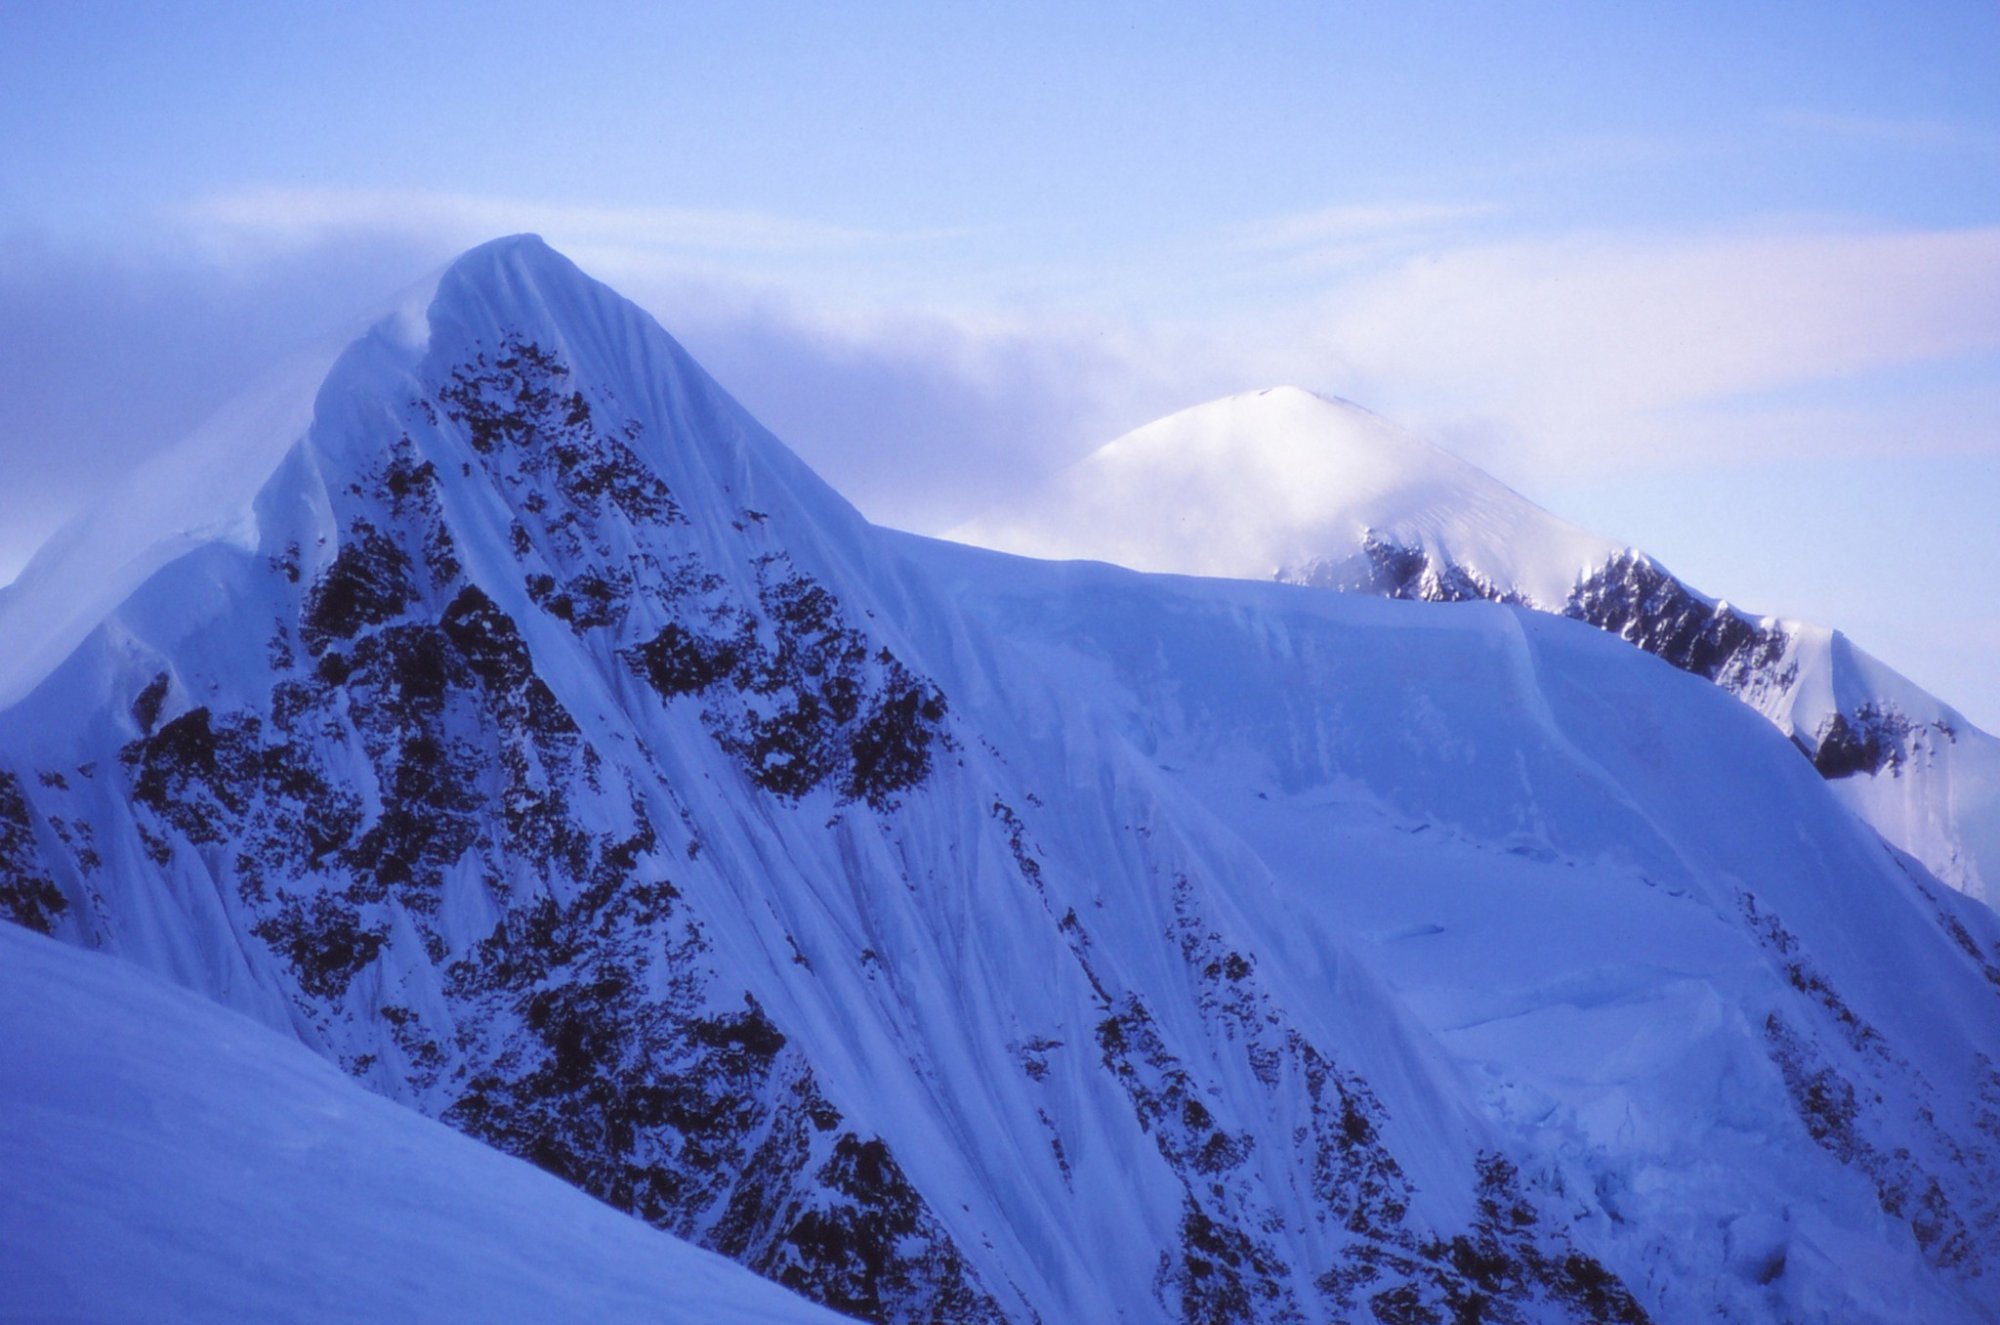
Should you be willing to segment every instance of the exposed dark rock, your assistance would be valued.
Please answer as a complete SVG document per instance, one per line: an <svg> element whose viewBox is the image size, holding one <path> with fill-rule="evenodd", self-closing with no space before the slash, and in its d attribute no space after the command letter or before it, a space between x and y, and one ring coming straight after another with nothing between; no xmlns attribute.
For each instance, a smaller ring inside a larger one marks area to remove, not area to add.
<svg viewBox="0 0 2000 1325"><path fill-rule="evenodd" d="M734 1012L711 1008L692 972L707 946L698 927L678 915L671 885L639 881L613 869L565 907L545 896L514 910L488 940L450 969L453 999L486 1012L478 1024L523 1028L501 1044L487 1045L477 1060L509 1067L473 1069L445 1119L663 1228L705 1243L820 1302L873 1321L997 1321L1000 1314L882 1143L842 1129L840 1114L822 1099L804 1062L752 998Z"/></svg>
<svg viewBox="0 0 2000 1325"><path fill-rule="evenodd" d="M933 746L949 743L943 693L848 624L834 595L779 556L761 561L760 614L726 605L709 609L706 621L671 622L650 640L623 652L623 659L666 700L697 694L709 701L703 709L704 726L759 787L792 800L831 784L842 799L887 808L930 774Z"/></svg>
<svg viewBox="0 0 2000 1325"><path fill-rule="evenodd" d="M1181 1243L1177 1264L1168 1272L1167 1281L1177 1291L1180 1319L1190 1325L1300 1318L1282 1282L1288 1267L1270 1257L1267 1251L1238 1229L1210 1218L1191 1199L1185 1200L1180 1227Z"/></svg>
<svg viewBox="0 0 2000 1325"><path fill-rule="evenodd" d="M1981 971L1987 981L2000 992L2000 945L1996 945L1992 953L1985 952L1960 919L1942 906L1927 885L1920 880L1917 885L1930 903L1940 927L1947 935Z"/></svg>
<svg viewBox="0 0 2000 1325"><path fill-rule="evenodd" d="M1269 1089L1303 1081L1309 1113L1292 1135L1291 1169L1307 1176L1321 1225L1344 1241L1334 1264L1312 1268L1326 1318L1426 1322L1541 1320L1555 1313L1574 1322L1642 1322L1646 1315L1615 1275L1576 1248L1520 1192L1514 1170L1496 1157L1482 1159L1477 1173L1482 1215L1472 1228L1446 1240L1410 1225L1412 1186L1382 1140L1383 1107L1361 1079L1342 1071L1296 1027L1262 988L1252 959L1233 950L1203 921L1191 883L1183 878L1174 885L1175 924L1170 932L1189 970L1200 974L1199 1010ZM1095 969L1088 937L1071 911L1060 924L1088 979L1112 1005L1096 1032L1105 1067L1122 1083L1138 1117L1185 1188L1182 1247L1162 1261L1158 1287L1184 1321L1309 1319L1288 1286L1292 1272L1266 1232L1276 1225L1253 1184L1231 1176L1247 1155L1217 1115L1229 1096L1203 1087L1137 1000L1108 994L1109 978Z"/></svg>
<svg viewBox="0 0 2000 1325"><path fill-rule="evenodd" d="M711 637L698 634L675 622L670 622L651 640L630 651L629 656L643 676L665 700L699 692L724 680L735 670L741 658L737 642L727 636Z"/></svg>
<svg viewBox="0 0 2000 1325"><path fill-rule="evenodd" d="M1514 1165L1491 1154L1478 1162L1478 1214L1471 1229L1429 1249L1433 1265L1448 1265L1453 1273L1439 1276L1449 1320L1511 1322L1533 1319L1521 1310L1539 1294L1563 1309L1570 1319L1595 1325L1645 1325L1650 1318L1619 1279L1593 1258L1570 1249L1550 1255L1541 1244L1543 1218L1522 1194Z"/></svg>
<svg viewBox="0 0 2000 1325"><path fill-rule="evenodd" d="M506 616L478 586L467 584L451 602L440 619L440 627L457 648L473 671L488 685L505 692L517 691L534 672L530 656L514 622Z"/></svg>
<svg viewBox="0 0 2000 1325"><path fill-rule="evenodd" d="M69 909L66 898L43 867L36 844L29 804L15 774L0 770L0 917L45 934L52 934L57 920Z"/></svg>
<svg viewBox="0 0 2000 1325"><path fill-rule="evenodd" d="M1850 714L1834 713L1823 721L1808 752L1817 770L1829 780L1860 774L1893 773L1910 760L1917 736L1924 728L1892 710L1869 703L1858 706ZM1954 734L1943 724L1932 724L1948 742Z"/></svg>
<svg viewBox="0 0 2000 1325"><path fill-rule="evenodd" d="M406 507L420 506L428 509L435 501L436 468L433 462L416 460L408 439L404 437L380 473L380 490L389 498L393 512L399 516L405 515Z"/></svg>
<svg viewBox="0 0 2000 1325"><path fill-rule="evenodd" d="M281 892L277 910L254 927L256 935L289 960L302 991L313 998L335 1000L344 996L353 977L377 957L387 938L386 926L366 927L354 905L323 893L308 900Z"/></svg>
<svg viewBox="0 0 2000 1325"><path fill-rule="evenodd" d="M1696 595L1649 558L1625 550L1573 588L1563 614L1613 633L1675 666L1735 690L1750 674L1772 675L1781 665L1789 639L1783 630L1756 622L1723 603L1712 603Z"/></svg>
<svg viewBox="0 0 2000 1325"><path fill-rule="evenodd" d="M480 837L484 800L479 791L486 752L453 733L456 725L446 721L449 707L477 708L464 696L473 684L472 670L441 627L406 623L379 631L356 643L352 668L344 682L347 712L372 759L383 805L374 822L343 852L342 861L373 897L386 888L400 889L406 905L439 885L442 873Z"/></svg>
<svg viewBox="0 0 2000 1325"><path fill-rule="evenodd" d="M1510 590L1504 590L1466 568L1449 561L1439 561L1421 550L1390 542L1371 531L1363 538L1363 551L1369 561L1374 592L1386 597L1433 602L1490 601L1513 602L1520 598Z"/></svg>
<svg viewBox="0 0 2000 1325"><path fill-rule="evenodd" d="M897 663L892 663L872 710L850 735L848 772L841 789L845 797L884 807L897 793L919 784L930 773L932 746L941 732L947 706L936 688L919 682Z"/></svg>
<svg viewBox="0 0 2000 1325"><path fill-rule="evenodd" d="M1026 843L1026 826L1018 813L1009 805L996 798L989 810L1008 832L1008 846L1021 877L1038 892L1043 892L1042 866Z"/></svg>
<svg viewBox="0 0 2000 1325"><path fill-rule="evenodd" d="M628 444L637 439L636 425L628 425L620 437L597 430L589 403L581 392L563 387L570 370L554 355L533 342L511 337L491 359L482 352L472 363L454 367L450 380L436 392L451 419L465 426L473 446L486 457L509 457L528 474L550 474L559 493L575 508L595 514L614 508L635 524L684 519L665 484Z"/></svg>
<svg viewBox="0 0 2000 1325"><path fill-rule="evenodd" d="M126 747L125 758L136 765L134 799L177 827L191 843L215 843L224 839L227 827L246 810L258 760L259 719L248 715L231 715L217 725L206 706L188 710L148 737Z"/></svg>
<svg viewBox="0 0 2000 1325"><path fill-rule="evenodd" d="M1810 1041L1774 1012L1768 1015L1764 1027L1768 1053L1782 1074L1791 1101L1810 1138L1835 1158L1865 1174L1875 1185L1878 1203L1886 1214L1906 1222L1931 1265L1977 1275L1982 1269L1976 1242L1935 1178L1923 1171L1906 1147L1885 1148L1870 1138L1864 1097L1847 1077L1815 1052Z"/></svg>
<svg viewBox="0 0 2000 1325"><path fill-rule="evenodd" d="M1859 1051L1880 1050L1883 1038L1849 1006L1806 955L1802 944L1773 912L1760 906L1754 894L1744 892L1739 901L1747 926L1763 948L1776 959L1790 986L1811 999L1829 1016L1852 1047Z"/></svg>
<svg viewBox="0 0 2000 1325"><path fill-rule="evenodd" d="M1920 1169L1905 1146L1886 1147L1871 1140L1864 1119L1866 1095L1775 1011L1767 1016L1764 1027L1768 1053L1780 1070L1795 1109L1811 1138L1837 1159L1864 1172L1874 1183L1884 1213L1908 1221L1920 1246L1937 1266L1979 1266L1972 1238L1935 1179ZM1806 998L1853 1050L1879 1063L1893 1060L1883 1036L1850 1007L1806 955L1799 939L1747 892L1740 901L1747 921L1762 945L1778 962L1790 987Z"/></svg>
<svg viewBox="0 0 2000 1325"><path fill-rule="evenodd" d="M476 585L466 585L454 599L441 618L440 627L469 671L478 678L496 718L548 744L577 736L577 725L534 669L532 658L516 624Z"/></svg>
<svg viewBox="0 0 2000 1325"><path fill-rule="evenodd" d="M553 576L542 574L528 576L527 587L531 598L544 610L564 621L577 631L615 624L622 616L631 594L631 575L621 570L606 572L588 570L577 573L559 588Z"/></svg>
<svg viewBox="0 0 2000 1325"><path fill-rule="evenodd" d="M155 676L133 701L130 713L143 734L150 734L157 721L169 689L169 674L163 671Z"/></svg>
<svg viewBox="0 0 2000 1325"><path fill-rule="evenodd" d="M1749 617L1727 604L1703 599L1643 554L1626 550L1578 582L1561 608L1562 614L1612 633L1680 669L1702 677L1745 699L1783 690L1796 680L1796 664L1785 661L1791 638L1784 627ZM1909 760L1921 725L1867 703L1848 714L1834 713L1810 739L1795 735L1795 742L1826 779L1895 770ZM1368 564L1366 591L1387 597L1428 601L1484 600L1525 604L1519 593L1494 585L1470 570L1369 531L1361 545ZM1287 577L1295 582L1322 587L1351 588L1340 565L1318 561ZM1937 724L1937 734L1948 742L1956 736L1945 724Z"/></svg>
<svg viewBox="0 0 2000 1325"><path fill-rule="evenodd" d="M344 542L334 561L308 592L299 634L316 656L334 639L350 639L364 627L392 620L411 601L414 591L410 581L411 560L400 548L364 521L357 521L351 541Z"/></svg>
<svg viewBox="0 0 2000 1325"><path fill-rule="evenodd" d="M1823 777L1835 779L1859 773L1874 773L1894 758L1894 746L1885 746L1880 732L1872 728L1852 726L1843 714L1834 713L1825 720L1816 734L1815 747L1811 753L1813 764Z"/></svg>
<svg viewBox="0 0 2000 1325"><path fill-rule="evenodd" d="M844 1314L872 1321L999 1323L1003 1317L996 1303L979 1288L960 1252L948 1241L884 1143L843 1131L833 1143L831 1154L813 1175L831 1201L798 1211L784 1232L777 1260L751 1263L772 1278Z"/></svg>
<svg viewBox="0 0 2000 1325"><path fill-rule="evenodd" d="M1387 598L1431 602L1492 601L1514 603L1526 601L1515 591L1496 585L1467 568L1422 549L1394 541L1371 529L1363 534L1360 549L1366 569L1355 567L1351 562L1316 559L1280 573L1281 581L1313 587L1365 592ZM1357 569L1362 569L1362 583L1355 583Z"/></svg>
<svg viewBox="0 0 2000 1325"><path fill-rule="evenodd" d="M694 1239L839 1310L881 1322L997 1322L1003 1313L884 1138L858 1130L822 1092L805 1052L723 966L661 861L697 857L696 827L663 845L632 782L628 817L600 783L600 759L541 674L520 624L470 581L442 517L440 471L406 438L386 444L381 464L333 496L347 532L333 560L271 627L269 694L218 695L162 723L171 689L163 673L131 705L140 736L126 747L138 836L151 860L210 874L230 922L269 948L298 1015L329 1036L350 1069L419 1099L450 1122L657 1226ZM1184 1197L1158 1280L1161 1305L1188 1321L1348 1319L1515 1319L1530 1301L1564 1302L1577 1319L1636 1320L1616 1279L1572 1249L1517 1195L1494 1195L1492 1219L1447 1241L1411 1226L1409 1182L1385 1146L1382 1103L1287 1019L1262 988L1257 962L1203 922L1183 879L1168 939L1186 960L1188 1000L1213 1035L1153 1011L1094 959L1074 909L1058 923L1102 1004L1095 1049L1038 1037L1020 1047L1025 1089L1054 1090L1073 1072L1110 1072ZM637 449L637 428L600 429L607 393L588 394L550 351L516 338L452 373L434 395L479 455L441 477L510 493L512 565L496 583L571 627L595 657L610 649L669 705L694 696L704 730L766 792L891 808L954 749L944 694L872 637L863 613L781 555L751 561L757 586L660 535L686 519ZM0 781L0 908L47 929L66 904L35 856L37 825L17 784ZM1408 565L1384 545L1378 569L1416 597L1491 597L1492 588L1453 568ZM1047 887L1022 816L996 798L991 813L1025 882ZM1268 1120L1223 1088L1245 1068L1282 1099L1290 1130L1259 1132ZM1293 1267L1284 1222L1304 1210L1332 1264ZM450 914L498 916L486 938L449 952ZM1040 1112L1053 1164L1072 1177L1054 1101ZM90 824L48 820L86 870ZM1267 1170L1297 1174L1296 1206L1269 1199ZM271 564L272 583L302 579L296 546ZM764 514L743 510L746 541L767 549ZM340 1041L380 1006L367 1044ZM867 948L863 965L894 978L882 956ZM643 640L631 619L668 623ZM1253 1154L1254 1134L1284 1153Z"/></svg>

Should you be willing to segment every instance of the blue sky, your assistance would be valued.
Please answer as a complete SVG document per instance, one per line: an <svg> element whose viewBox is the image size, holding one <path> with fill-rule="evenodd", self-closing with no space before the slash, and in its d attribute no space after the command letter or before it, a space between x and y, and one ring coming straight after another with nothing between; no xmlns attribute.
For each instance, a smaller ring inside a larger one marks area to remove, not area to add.
<svg viewBox="0 0 2000 1325"><path fill-rule="evenodd" d="M1835 623L1992 729L2000 721L2000 110L2000 8L1992 4L768 5L349 5L0 3L0 362L0 577L58 520L287 354L341 332L389 292L483 237L531 228L649 307L784 437L880 520L937 531L1130 426L1218 394L1285 380L1356 400L1439 439L1575 521L1644 546L1700 585L1746 606Z"/></svg>

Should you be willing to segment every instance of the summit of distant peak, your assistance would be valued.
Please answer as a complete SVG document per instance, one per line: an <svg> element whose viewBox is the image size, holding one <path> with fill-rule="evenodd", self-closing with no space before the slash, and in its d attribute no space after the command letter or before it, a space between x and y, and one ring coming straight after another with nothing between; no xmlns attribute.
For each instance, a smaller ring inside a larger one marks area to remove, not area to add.
<svg viewBox="0 0 2000 1325"><path fill-rule="evenodd" d="M1386 491L1421 482L1447 481L1459 487L1500 489L1504 486L1469 464L1363 406L1291 385L1281 385L1236 394L1189 407L1126 434L1078 464L1079 471L1111 457L1144 455L1147 464L1185 467L1222 459L1256 467L1254 475L1215 475L1233 484L1254 476L1278 478L1295 490L1302 481L1312 486L1301 496L1323 512L1329 502L1351 505L1363 491Z"/></svg>
<svg viewBox="0 0 2000 1325"><path fill-rule="evenodd" d="M1349 400L1316 392L1293 384L1281 383L1237 393L1188 406L1137 431L1144 432L1174 419L1212 415L1235 415L1247 418L1282 418L1309 419L1318 414L1330 420L1347 416L1379 420L1380 416Z"/></svg>
<svg viewBox="0 0 2000 1325"><path fill-rule="evenodd" d="M1144 570L1256 579L1295 574L1329 557L1352 553L1370 535L1412 547L1450 546L1458 562L1491 579L1520 585L1533 595L1559 605L1584 567L1600 564L1617 548L1552 516L1472 465L1359 405L1286 384L1201 403L1127 433L1050 478L1026 498L954 530L954 538L1029 555L1110 561Z"/></svg>
<svg viewBox="0 0 2000 1325"><path fill-rule="evenodd" d="M1374 417L1373 412L1343 397L1326 395L1291 383L1278 383L1270 386L1248 390L1189 407L1179 413L1234 407L1239 409L1268 410L1291 408L1314 409L1342 412L1354 412Z"/></svg>

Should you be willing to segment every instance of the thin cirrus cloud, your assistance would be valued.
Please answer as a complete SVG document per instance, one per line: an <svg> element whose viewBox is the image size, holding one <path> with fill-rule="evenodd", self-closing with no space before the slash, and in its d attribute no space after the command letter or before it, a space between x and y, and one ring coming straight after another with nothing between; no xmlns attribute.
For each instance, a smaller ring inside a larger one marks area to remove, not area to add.
<svg viewBox="0 0 2000 1325"><path fill-rule="evenodd" d="M1899 118L1800 108L1782 108L1771 113L1770 119L1782 128L1866 146L1921 151L2000 147L2000 136L1966 124L1940 119Z"/></svg>
<svg viewBox="0 0 2000 1325"><path fill-rule="evenodd" d="M1324 294L1309 319L1319 343L1353 375L1437 418L1460 414L1503 420L1527 462L1622 467L1722 460L1693 437L1674 438L1674 410L1769 412L1768 393L1862 378L1876 379L1878 391L1820 414L1821 423L1903 409L1895 377L1928 364L2000 355L2000 229L1861 231L1806 227L1690 237L1599 234L1442 246L1347 280ZM1881 439L1883 445L1960 449L2000 447L2000 438L1973 417L1965 428ZM1798 429L1774 429L1771 446L1794 446ZM1754 441L1736 432L1731 450Z"/></svg>
<svg viewBox="0 0 2000 1325"><path fill-rule="evenodd" d="M555 230L593 247L638 250L675 250L752 255L825 255L955 237L958 231L898 231L839 225L748 210L667 207L615 207L489 195L417 190L362 190L265 186L204 196L178 209L178 217L190 232L223 242L248 240L302 247L354 232L417 233L464 245L522 229Z"/></svg>
<svg viewBox="0 0 2000 1325"><path fill-rule="evenodd" d="M1490 219L1504 209L1493 203L1391 203L1387 204L1346 204L1283 214L1234 227L1229 236L1244 248L1254 250L1289 249L1333 243L1338 244L1413 238L1470 221Z"/></svg>
<svg viewBox="0 0 2000 1325"><path fill-rule="evenodd" d="M1375 387L1425 409L1498 418L1535 450L1562 440L1533 434L1594 426L1593 455L1617 461L1603 434L1646 414L1931 360L2000 351L2000 228L1871 231L1812 224L1700 235L1597 233L1489 237L1506 226L1505 208L1489 202L1350 202L1263 218L1180 244L1182 265L1223 273L1201 284L1218 296L1229 271L1258 294L1250 306L1220 297L1212 317L1182 306L1174 342L1223 368L1219 376L1301 377L1321 388ZM181 210L182 220L209 244L299 249L362 233L431 240L442 252L516 229L540 229L610 276L668 288L698 277L726 303L803 265L790 299L761 301L795 321L807 303L819 342L840 339L839 324L866 325L836 305L865 269L921 262L912 246L979 247L972 231L885 231L761 213L681 208L622 208L441 192L260 188L203 198ZM957 346L981 339L986 322L1017 346L1043 309L993 306L992 284L976 292L908 279L885 282L912 307L870 310L951 322ZM1143 317L1144 302L1113 292L1111 320ZM1074 339L1073 306L1049 326L1051 344ZM1148 328L1127 326L1126 339L1156 340ZM1023 286L1037 287L1040 274L1023 270Z"/></svg>

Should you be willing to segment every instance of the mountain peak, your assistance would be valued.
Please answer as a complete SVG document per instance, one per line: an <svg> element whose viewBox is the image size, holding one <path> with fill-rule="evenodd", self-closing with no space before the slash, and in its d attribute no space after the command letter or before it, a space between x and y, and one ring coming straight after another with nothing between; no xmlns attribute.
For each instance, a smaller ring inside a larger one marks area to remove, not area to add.
<svg viewBox="0 0 2000 1325"><path fill-rule="evenodd" d="M436 285L449 281L489 286L510 281L544 283L578 282L590 286L600 285L564 254L552 246L538 233L522 232L488 240L465 250L438 270Z"/></svg>
<svg viewBox="0 0 2000 1325"><path fill-rule="evenodd" d="M1325 559L1353 551L1371 536L1410 547L1452 546L1459 564L1489 580L1506 580L1547 603L1560 605L1582 569L1602 563L1617 548L1552 516L1466 462L1358 405L1282 384L1196 405L1126 434L1052 477L1009 511L991 513L952 532L959 539L1026 555L1110 561L1139 569L1236 578L1348 578L1368 574L1366 560L1335 566Z"/></svg>
<svg viewBox="0 0 2000 1325"><path fill-rule="evenodd" d="M359 337L305 354L160 454L51 538L13 583L0 588L0 636L11 644L0 661L0 705L24 698L148 579L181 558L214 546L270 556L296 533L276 534L378 463L400 435L444 473L475 459L453 432L439 396L460 375L500 371L523 350L547 366L546 385L567 400L579 391L607 413L603 446L625 446L615 432L643 413L655 424L641 444L649 465L671 471L667 481L754 504L758 490L780 489L839 526L859 517L741 408L647 312L583 271L534 233L501 237L470 249L387 302Z"/></svg>
<svg viewBox="0 0 2000 1325"><path fill-rule="evenodd" d="M550 246L538 232L519 232L485 241L466 250L449 264L453 269L477 260L499 257L523 256L532 260L551 260L573 267L568 260Z"/></svg>
<svg viewBox="0 0 2000 1325"><path fill-rule="evenodd" d="M515 298L545 296L567 286L595 290L623 304L623 298L595 280L537 234L525 232L489 240L464 251L441 269L435 282L438 294L450 289L475 289L492 296Z"/></svg>

